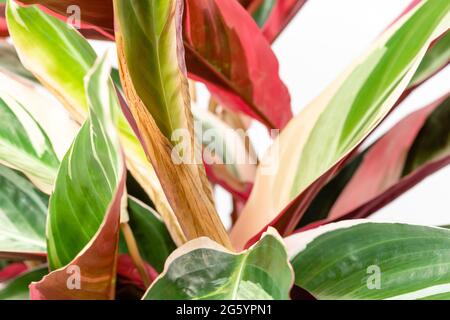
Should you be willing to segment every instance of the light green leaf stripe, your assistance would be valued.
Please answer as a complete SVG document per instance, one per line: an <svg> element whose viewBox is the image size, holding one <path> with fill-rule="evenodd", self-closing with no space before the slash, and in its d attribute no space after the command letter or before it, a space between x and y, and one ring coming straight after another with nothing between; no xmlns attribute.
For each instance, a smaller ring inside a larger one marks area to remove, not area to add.
<svg viewBox="0 0 450 320"><path fill-rule="evenodd" d="M292 285L292 270L287 259L287 254L281 239L275 231L272 229L263 236L259 242L249 249L239 254L233 254L210 240L206 238L200 238L189 242L175 251L167 260L164 271L148 290L143 298L147 300L166 299L218 300L223 299L237 300L262 299L289 299L289 292Z"/></svg>
<svg viewBox="0 0 450 320"><path fill-rule="evenodd" d="M40 126L21 104L4 92L0 91L0 117L2 120L2 125L0 128L0 163L21 171L41 189L47 193L51 192L56 174L59 165L59 161L46 134Z"/></svg>
<svg viewBox="0 0 450 320"><path fill-rule="evenodd" d="M294 197L310 183L324 172L363 138L386 113L390 108L385 108L385 101L392 94L420 57L425 53L427 42L441 34L435 32L450 27L450 2L446 0L436 0L434 1L425 1L412 15L382 46L377 48L359 65L352 72L342 84L321 115L311 132L301 155L293 185L291 189L291 196Z"/></svg>
<svg viewBox="0 0 450 320"><path fill-rule="evenodd" d="M47 266L39 267L32 270L27 271L24 273L6 283L0 290L0 300L30 300L29 287L30 283L32 282L41 280L48 272Z"/></svg>
<svg viewBox="0 0 450 320"><path fill-rule="evenodd" d="M90 108L88 119L82 127L72 146L62 161L55 186L55 190L50 199L49 214L47 225L48 258L51 269L57 269L66 265L81 251L97 232L102 222L117 188L123 167L119 142L116 130L118 104L117 97L114 92L112 82L109 78L110 68L105 61L106 55L86 77L86 91Z"/></svg>
<svg viewBox="0 0 450 320"><path fill-rule="evenodd" d="M45 233L45 222L46 218L48 197L35 188L30 182L21 175L11 169L0 165L0 256L5 253L21 254L19 253L31 254L35 253L42 254L46 252Z"/></svg>
<svg viewBox="0 0 450 320"><path fill-rule="evenodd" d="M450 230L440 228L394 223L377 223L364 220L352 220L339 222L288 237L286 241L295 272L296 284L305 289L319 299L426 299L432 297L443 298L450 297Z"/></svg>

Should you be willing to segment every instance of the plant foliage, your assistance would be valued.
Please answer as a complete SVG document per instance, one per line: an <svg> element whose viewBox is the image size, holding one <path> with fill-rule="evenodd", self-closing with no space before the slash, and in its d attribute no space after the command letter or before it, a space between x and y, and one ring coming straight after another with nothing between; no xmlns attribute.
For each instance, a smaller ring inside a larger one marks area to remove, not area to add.
<svg viewBox="0 0 450 320"><path fill-rule="evenodd" d="M446 228L374 221L370 216L431 174L450 163L450 94L429 98L433 102L407 115L370 145L364 142L409 94L447 66L450 60L450 2L446 0L415 1L377 37L369 48L299 114L293 116L289 90L280 78L278 61L271 46L306 2L298 0L100 0L0 0L0 36L11 40L0 42L0 299L32 299L36 300L141 298L149 300L180 299L290 299L296 286L310 293L315 299L450 299L450 231ZM258 159L246 130L255 122L278 131L265 155ZM231 228L226 228L215 206L213 189L220 184L231 196L233 208ZM105 39L117 52L98 56L92 42ZM202 108L197 97L198 82L205 86L209 100L208 108Z"/></svg>

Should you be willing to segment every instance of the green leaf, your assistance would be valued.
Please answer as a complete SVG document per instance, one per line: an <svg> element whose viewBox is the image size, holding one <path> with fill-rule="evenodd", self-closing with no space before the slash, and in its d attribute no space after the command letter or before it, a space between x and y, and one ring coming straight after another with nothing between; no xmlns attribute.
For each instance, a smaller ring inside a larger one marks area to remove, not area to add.
<svg viewBox="0 0 450 320"><path fill-rule="evenodd" d="M383 33L364 56L358 59L333 83L295 118L289 124L280 134L262 163L270 162L272 170L268 175L265 165L258 172L254 189L258 190L258 194L253 193L232 231L232 241L238 246L242 246L253 236L269 224L295 200L308 199L303 193L323 176L328 174L366 138L388 114L407 88L432 41L444 34L450 26L450 4L447 0L423 1ZM284 234L291 232L304 211L300 210L288 210L293 217L278 217L277 221L286 225L282 226L274 224ZM306 207L306 203L300 203L297 208Z"/></svg>
<svg viewBox="0 0 450 320"><path fill-rule="evenodd" d="M164 269L164 264L167 258L176 248L176 246L171 238L165 225L154 210L138 200L131 197L129 197L128 202L129 224L132 230L139 248L139 250L144 260L150 264L156 271L160 272Z"/></svg>
<svg viewBox="0 0 450 320"><path fill-rule="evenodd" d="M450 230L440 228L392 223L376 223L363 220L350 220L331 224L294 235L285 239L295 272L295 283L308 291L319 299L420 299L436 297L450 298Z"/></svg>
<svg viewBox="0 0 450 320"><path fill-rule="evenodd" d="M21 175L10 169L0 165L0 256L15 256L32 257L38 255L44 255L46 251L45 234L45 222L47 210L48 197L35 188L30 182Z"/></svg>
<svg viewBox="0 0 450 320"><path fill-rule="evenodd" d="M2 120L2 125L0 128L0 163L21 171L41 189L49 194L52 189L53 185L59 165L59 160L54 151L51 143L48 137L41 127L20 103L4 92L0 92L0 117Z"/></svg>
<svg viewBox="0 0 450 320"><path fill-rule="evenodd" d="M0 289L0 300L30 300L29 287L31 282L40 280L44 276L48 273L48 269L45 265L45 267L39 267L32 270L28 271L9 281Z"/></svg>
<svg viewBox="0 0 450 320"><path fill-rule="evenodd" d="M183 91L187 90L187 80L182 78L179 63L181 63L178 53L175 19L178 19L179 12L175 8L177 1L115 1L115 10L121 34L126 35L122 38L124 51L130 76L134 87L162 133L170 141L173 133L176 129L187 128L186 114L184 109L188 107L188 102L189 96Z"/></svg>
<svg viewBox="0 0 450 320"><path fill-rule="evenodd" d="M238 254L232 253L207 238L201 238L194 240L179 248L171 255L166 263L165 270L153 284L143 298L149 300L158 299L204 299L215 300L226 299L233 300L266 299L289 299L289 292L292 285L292 270L287 259L287 254L281 239L275 231L272 229L263 236L260 241L251 248Z"/></svg>
<svg viewBox="0 0 450 320"><path fill-rule="evenodd" d="M55 190L50 199L47 235L48 239L48 258L51 269L61 268L69 263L86 245L98 231L113 198L120 180L123 163L118 137L115 126L117 120L118 102L108 72L105 77L105 66L103 61L86 79L86 91L90 107L89 116L76 138L72 146L62 161L55 184Z"/></svg>

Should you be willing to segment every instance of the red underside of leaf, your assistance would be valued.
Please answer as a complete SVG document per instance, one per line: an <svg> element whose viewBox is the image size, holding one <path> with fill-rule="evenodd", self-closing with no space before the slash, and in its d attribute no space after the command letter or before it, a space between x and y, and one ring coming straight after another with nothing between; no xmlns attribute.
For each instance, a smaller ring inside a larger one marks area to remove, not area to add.
<svg viewBox="0 0 450 320"><path fill-rule="evenodd" d="M79 12L82 20L81 25L81 29L91 29L112 40L111 35L113 35L114 31L113 11L112 0L65 0L14 0L18 3L24 5L30 5L37 4L43 11L56 17L66 22L68 17L72 16L75 12L70 10L72 6L77 6L80 10Z"/></svg>
<svg viewBox="0 0 450 320"><path fill-rule="evenodd" d="M9 35L5 15L5 4L0 4L0 37L5 37Z"/></svg>
<svg viewBox="0 0 450 320"><path fill-rule="evenodd" d="M28 269L26 265L23 263L19 262L17 263L13 263L7 266L0 270L0 283L7 281L16 277Z"/></svg>
<svg viewBox="0 0 450 320"><path fill-rule="evenodd" d="M446 157L421 168L421 169L406 177L392 187L373 199L352 211L336 219L329 220L325 219L311 223L295 231L294 233L302 232L316 228L326 224L349 219L361 219L369 216L391 202L410 189L422 181L427 177L444 167L450 164L450 156Z"/></svg>
<svg viewBox="0 0 450 320"><path fill-rule="evenodd" d="M202 0L188 0L186 3L184 29L184 37L188 69L192 75L197 80L205 83L220 103L235 110L241 111L265 124L268 128L283 128L292 117L289 92L278 76L278 62L267 41L252 18L237 1L221 0L206 1Z"/></svg>
<svg viewBox="0 0 450 320"><path fill-rule="evenodd" d="M120 254L118 259L117 274L121 278L125 279L143 290L147 289L142 280L141 277L130 256L126 254ZM150 264L145 263L145 267L151 283L159 276L158 272L149 265Z"/></svg>
<svg viewBox="0 0 450 320"><path fill-rule="evenodd" d="M329 220L335 220L343 216L353 208L362 206L380 193L380 187L389 183L395 183L397 179L401 174L408 151L426 120L429 115L439 104L435 104L416 112L404 119L378 141L368 152L364 157L363 161L347 186L334 205L329 214ZM377 170L382 162L384 170Z"/></svg>
<svg viewBox="0 0 450 320"><path fill-rule="evenodd" d="M219 178L214 172L214 165L210 165L206 163L204 163L206 173L211 182L214 183L221 185L224 189L231 193L234 196L241 201L247 201L250 195L253 185L252 183L244 183L239 187L241 188L236 188L232 186L226 181L222 179Z"/></svg>
<svg viewBox="0 0 450 320"><path fill-rule="evenodd" d="M335 220L338 221L348 219L355 219L364 218L375 212L401 195L405 192L413 187L427 177L442 168L450 164L450 155L437 161L425 166L412 174L406 177L396 184L377 197L354 210Z"/></svg>

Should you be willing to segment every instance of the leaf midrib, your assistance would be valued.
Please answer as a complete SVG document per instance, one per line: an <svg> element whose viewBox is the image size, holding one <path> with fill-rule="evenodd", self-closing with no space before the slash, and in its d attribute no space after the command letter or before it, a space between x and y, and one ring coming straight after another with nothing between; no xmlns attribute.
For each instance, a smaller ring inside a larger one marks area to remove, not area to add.
<svg viewBox="0 0 450 320"><path fill-rule="evenodd" d="M243 278L243 273L245 269L246 265L246 262L250 253L248 251L246 254L245 252L243 259L242 259L238 269L237 274L235 278L235 284L232 290L231 298L232 300L236 300L238 293L238 289L239 291L240 284Z"/></svg>

